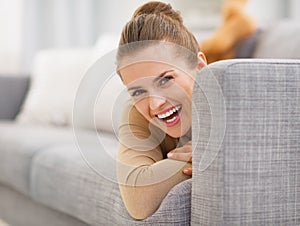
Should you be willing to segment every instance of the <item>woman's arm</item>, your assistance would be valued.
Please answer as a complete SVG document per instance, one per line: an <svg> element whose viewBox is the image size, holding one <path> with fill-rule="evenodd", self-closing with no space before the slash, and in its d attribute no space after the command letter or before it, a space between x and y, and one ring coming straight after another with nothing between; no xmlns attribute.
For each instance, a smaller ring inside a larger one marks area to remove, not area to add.
<svg viewBox="0 0 300 226"><path fill-rule="evenodd" d="M161 149L161 145L155 145L155 140L152 135L152 141L148 139L151 135L149 128L149 124L137 111L133 106L129 109L125 110L119 132L120 143L118 155L118 178L122 197L129 214L136 219L144 219L154 213L158 208L162 201L170 190L177 184L191 177L186 175L182 171L184 168L191 167L191 164L181 161L170 159L163 159L163 150ZM173 149L177 146L172 138L168 137L162 142L165 147ZM140 141L135 141L137 137ZM138 142L144 140L146 142ZM150 146L154 143L154 147ZM156 133L155 130L151 133Z"/></svg>
<svg viewBox="0 0 300 226"><path fill-rule="evenodd" d="M162 160L149 164L149 159L145 156L138 156L141 162L141 166L128 167L124 167L122 163L119 164L118 173L120 184L120 188L123 200L128 211L131 216L136 219L144 219L154 213L157 209L164 198L171 189L173 187L177 184L191 177L182 173L182 168L191 167L191 163L186 163L182 161L167 159Z"/></svg>

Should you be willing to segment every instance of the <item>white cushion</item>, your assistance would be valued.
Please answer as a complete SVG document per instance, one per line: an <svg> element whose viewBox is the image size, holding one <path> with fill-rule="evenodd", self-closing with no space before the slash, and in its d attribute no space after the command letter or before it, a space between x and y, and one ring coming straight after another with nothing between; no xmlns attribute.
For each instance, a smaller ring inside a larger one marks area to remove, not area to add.
<svg viewBox="0 0 300 226"><path fill-rule="evenodd" d="M104 69L102 57L109 55L110 61L115 60L110 52L116 49L119 37L108 34L100 37L95 47L88 49L60 49L42 50L36 55L33 66L31 84L28 94L20 112L16 119L17 123L42 124L49 124L59 126L71 126L73 122L73 108L75 99L82 82L85 78L91 75L96 83L97 77L101 78L105 78L105 84L96 84L98 85L89 84L83 88L83 92L79 93L84 101L79 103L79 108L85 111L85 103L94 98L96 89L98 97L94 105L95 118L90 119L89 123L84 117L79 118L80 122L79 126L86 128L109 131L111 132L115 130L113 126L117 124L113 121L119 118L118 114L113 114L115 103L124 87L121 81L115 73L115 65L109 68ZM110 71L109 75L104 73L104 71Z"/></svg>
<svg viewBox="0 0 300 226"><path fill-rule="evenodd" d="M21 111L17 117L17 122L22 123L41 124L66 125L70 125L72 121L72 110L74 98L77 89L86 69L91 62L92 50L88 49L64 49L57 50L54 49L50 50L43 50L38 53L34 60L31 81L30 89L24 103Z"/></svg>

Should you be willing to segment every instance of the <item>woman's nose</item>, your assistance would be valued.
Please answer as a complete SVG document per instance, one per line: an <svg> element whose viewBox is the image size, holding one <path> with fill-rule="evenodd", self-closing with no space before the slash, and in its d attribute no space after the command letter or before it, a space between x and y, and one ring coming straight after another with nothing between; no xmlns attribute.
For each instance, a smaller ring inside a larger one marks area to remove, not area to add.
<svg viewBox="0 0 300 226"><path fill-rule="evenodd" d="M151 110L155 110L159 108L161 106L166 102L166 98L161 96L158 96L152 95L150 96L149 97L149 105Z"/></svg>

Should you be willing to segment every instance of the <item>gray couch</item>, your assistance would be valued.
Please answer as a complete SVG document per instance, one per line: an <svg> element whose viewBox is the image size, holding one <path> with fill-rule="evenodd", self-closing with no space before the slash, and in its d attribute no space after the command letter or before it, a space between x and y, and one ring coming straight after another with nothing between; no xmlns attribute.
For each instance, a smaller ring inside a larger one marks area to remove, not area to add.
<svg viewBox="0 0 300 226"><path fill-rule="evenodd" d="M234 60L216 63L203 70L197 79L198 85L195 90L194 95L193 123L193 139L194 152L193 159L192 206L191 219L192 225L300 225L300 131L300 60Z"/></svg>
<svg viewBox="0 0 300 226"><path fill-rule="evenodd" d="M29 77L0 76L0 217L13 225L190 225L300 225L300 170L299 166L300 114L299 101L300 93L300 61L246 59L218 62L201 71L198 77L193 100L193 178L173 187L155 214L143 221L135 221L131 219L123 205L116 183L98 174L87 163L79 151L72 129L63 127L18 125L13 120L18 112L29 86ZM255 57L300 58L299 51L294 50L300 46L298 37L292 39L289 32L284 41L280 29L300 34L299 26L285 23L279 26L264 30L247 40L239 47L239 57ZM112 134L102 133L105 141L112 148L117 148L117 143ZM283 42L286 46L280 53L273 53ZM97 160L103 165L107 164L104 158ZM89 137L89 131L84 131L85 136ZM268 44L273 40L273 47ZM275 34L281 37L276 40Z"/></svg>

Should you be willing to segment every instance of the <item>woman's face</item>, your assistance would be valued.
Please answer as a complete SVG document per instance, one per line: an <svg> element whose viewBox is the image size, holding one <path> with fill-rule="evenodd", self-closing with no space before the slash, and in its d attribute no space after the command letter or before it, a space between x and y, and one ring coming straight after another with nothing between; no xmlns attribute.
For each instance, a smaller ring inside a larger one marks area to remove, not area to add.
<svg viewBox="0 0 300 226"><path fill-rule="evenodd" d="M131 64L123 68L119 71L124 83L127 87L129 93L132 97L135 106L140 113L149 121L164 131L171 136L177 138L187 133L191 129L192 94L194 82L194 78L198 70L205 65L206 60L204 56L201 52L199 55L199 63L196 68L192 68L188 65L184 68L178 68L173 65L177 65L176 62L172 65L159 62L140 62ZM182 67L182 59L179 65Z"/></svg>

